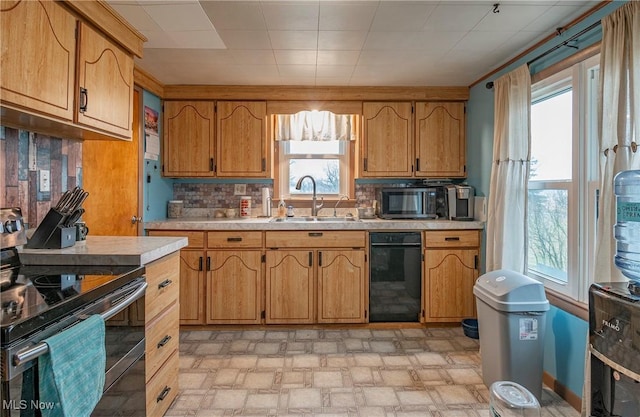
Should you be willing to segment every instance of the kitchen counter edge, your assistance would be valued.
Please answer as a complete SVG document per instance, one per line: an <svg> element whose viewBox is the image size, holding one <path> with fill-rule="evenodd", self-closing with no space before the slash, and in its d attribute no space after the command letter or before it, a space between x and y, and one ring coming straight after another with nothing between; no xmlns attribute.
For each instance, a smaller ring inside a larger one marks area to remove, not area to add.
<svg viewBox="0 0 640 417"><path fill-rule="evenodd" d="M188 239L184 237L158 237L136 236L87 236L87 240L77 242L71 247L60 249L29 249L22 247L18 248L21 262L26 265L102 265L117 266L121 265L132 266L146 265L165 256L180 250L188 245Z"/></svg>
<svg viewBox="0 0 640 417"><path fill-rule="evenodd" d="M168 219L145 222L144 226L145 230L200 230L204 231L227 230L237 231L242 230L254 230L258 231L273 230L364 230L368 231L391 230L455 230L484 229L484 222L478 221L423 220L395 220L373 219L362 219L358 221L334 222L272 222L270 218L228 219L220 220L208 218L181 218L179 219Z"/></svg>

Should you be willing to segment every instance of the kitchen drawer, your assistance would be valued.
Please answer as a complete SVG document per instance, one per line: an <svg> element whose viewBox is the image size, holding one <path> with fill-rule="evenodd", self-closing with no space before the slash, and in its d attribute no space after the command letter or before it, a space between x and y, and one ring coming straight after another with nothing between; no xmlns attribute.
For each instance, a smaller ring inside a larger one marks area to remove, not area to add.
<svg viewBox="0 0 640 417"><path fill-rule="evenodd" d="M178 231L156 230L148 230L148 236L180 237L188 237L188 244L187 248L204 248L204 238L205 232L187 231Z"/></svg>
<svg viewBox="0 0 640 417"><path fill-rule="evenodd" d="M425 231L424 236L424 248L437 248L460 247L478 247L480 244L480 240L479 231L475 230L443 230L439 231Z"/></svg>
<svg viewBox="0 0 640 417"><path fill-rule="evenodd" d="M262 248L262 232L258 231L215 231L215 232L207 232L208 248Z"/></svg>
<svg viewBox="0 0 640 417"><path fill-rule="evenodd" d="M179 362L178 351L175 351L168 359L163 366L153 378L147 383L146 390L146 405L147 417L162 417L166 411L178 394L178 376Z"/></svg>
<svg viewBox="0 0 640 417"><path fill-rule="evenodd" d="M175 252L159 259L149 264L145 265L146 273L146 279L148 285L145 296L145 318L147 323L152 320L167 306L173 302L178 300L179 292L180 264L180 252Z"/></svg>
<svg viewBox="0 0 640 417"><path fill-rule="evenodd" d="M178 303L173 303L168 309L161 312L159 316L147 323L145 331L146 379L147 383L162 366L169 356L178 349L179 335L179 307Z"/></svg>
<svg viewBox="0 0 640 417"><path fill-rule="evenodd" d="M284 231L280 232L276 231L272 231L265 232L265 246L268 248L329 248L335 247L344 248L361 248L366 246L366 233L363 231L328 231L323 231L296 232Z"/></svg>

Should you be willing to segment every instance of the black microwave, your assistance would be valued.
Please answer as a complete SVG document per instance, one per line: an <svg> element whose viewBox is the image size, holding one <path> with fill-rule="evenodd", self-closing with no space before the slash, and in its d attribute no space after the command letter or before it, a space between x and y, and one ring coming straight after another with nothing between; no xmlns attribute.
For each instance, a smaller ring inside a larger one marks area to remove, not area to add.
<svg viewBox="0 0 640 417"><path fill-rule="evenodd" d="M442 217L446 217L446 195L444 187L397 187L395 188L385 188L381 189L380 198L380 217L387 219L436 219Z"/></svg>

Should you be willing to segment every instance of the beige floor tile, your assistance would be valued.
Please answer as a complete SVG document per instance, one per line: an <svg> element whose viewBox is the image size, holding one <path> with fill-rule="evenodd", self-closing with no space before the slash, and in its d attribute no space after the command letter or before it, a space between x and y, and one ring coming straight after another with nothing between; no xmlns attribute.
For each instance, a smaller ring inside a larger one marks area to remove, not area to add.
<svg viewBox="0 0 640 417"><path fill-rule="evenodd" d="M405 406L410 405L424 405L433 404L434 402L430 395L424 390L413 390L411 391L398 391L397 394L401 405Z"/></svg>
<svg viewBox="0 0 640 417"><path fill-rule="evenodd" d="M320 388L339 388L344 386L342 373L338 371L317 371L313 373L313 387Z"/></svg>
<svg viewBox="0 0 640 417"><path fill-rule="evenodd" d="M373 375L371 368L367 367L352 367L349 369L351 376L354 385L369 384L373 384L374 380Z"/></svg>
<svg viewBox="0 0 640 417"><path fill-rule="evenodd" d="M383 366L382 360L379 354L371 353L372 354L366 353L362 353L354 354L355 362L357 366Z"/></svg>
<svg viewBox="0 0 640 417"><path fill-rule="evenodd" d="M320 367L320 357L317 355L297 355L293 357L293 361L292 368L316 368Z"/></svg>
<svg viewBox="0 0 640 417"><path fill-rule="evenodd" d="M220 353L223 347L223 343L212 343L206 342L208 343L203 343L198 346L195 351L195 354L204 356L217 354Z"/></svg>
<svg viewBox="0 0 640 417"><path fill-rule="evenodd" d="M360 351L364 350L364 345L362 339L358 338L348 338L343 340L347 351Z"/></svg>
<svg viewBox="0 0 640 417"><path fill-rule="evenodd" d="M454 385L443 385L439 386L433 386L434 391L438 394L440 401L436 400L436 402L441 402L448 405L453 404L466 404L475 403L476 401L475 397L470 393L466 386Z"/></svg>
<svg viewBox="0 0 640 417"><path fill-rule="evenodd" d="M281 347L280 343L267 343L259 342L255 344L253 352L258 355L272 355L276 354L280 351L280 347Z"/></svg>
<svg viewBox="0 0 640 417"><path fill-rule="evenodd" d="M396 406L400 404L397 396L394 389L389 387L363 387L363 391L366 403L369 406L381 406L385 407L392 406Z"/></svg>
<svg viewBox="0 0 640 417"><path fill-rule="evenodd" d="M447 340L426 340L425 343L427 347L430 351L437 352L447 352L454 351L455 349L451 342Z"/></svg>
<svg viewBox="0 0 640 417"><path fill-rule="evenodd" d="M229 409L240 409L244 407L247 399L247 390L237 389L232 390L230 389L221 389L216 391L214 397L208 405L206 405L206 408Z"/></svg>
<svg viewBox="0 0 640 417"><path fill-rule="evenodd" d="M446 359L439 353L424 352L422 353L415 353L415 357L421 365L428 366L440 366L447 365Z"/></svg>
<svg viewBox="0 0 640 417"><path fill-rule="evenodd" d="M411 387L415 384L407 370L381 370L380 374L382 381L385 386Z"/></svg>
<svg viewBox="0 0 640 417"><path fill-rule="evenodd" d="M288 408L301 408L305 409L314 408L318 408L322 407L322 398L320 389L310 388L306 388L302 389L293 389L289 390Z"/></svg>
<svg viewBox="0 0 640 417"><path fill-rule="evenodd" d="M468 368L464 369L447 369L446 371L450 376L453 383L463 385L480 384L483 382L481 376L473 369Z"/></svg>
<svg viewBox="0 0 640 417"><path fill-rule="evenodd" d="M382 360L384 364L384 366L389 367L406 367L411 365L409 358L405 355L394 355L390 356L382 356Z"/></svg>
<svg viewBox="0 0 640 417"><path fill-rule="evenodd" d="M313 345L313 352L319 354L324 354L337 353L338 351L338 347L336 342L314 342Z"/></svg>
<svg viewBox="0 0 640 417"><path fill-rule="evenodd" d="M356 407L356 404L354 396L352 392L331 392L330 395L331 407L346 407L351 408Z"/></svg>
<svg viewBox="0 0 640 417"><path fill-rule="evenodd" d="M198 389L202 388L203 383L207 377L207 373L199 372L180 372L178 377L179 385L182 389Z"/></svg>
<svg viewBox="0 0 640 417"><path fill-rule="evenodd" d="M285 361L283 357L259 357L257 361L256 368L258 369L281 368L284 366Z"/></svg>
<svg viewBox="0 0 640 417"><path fill-rule="evenodd" d="M372 352L385 353L395 353L397 349L393 342L389 341L372 341L368 343Z"/></svg>
<svg viewBox="0 0 640 417"><path fill-rule="evenodd" d="M235 356L230 359L228 367L233 368L237 368L244 369L253 368L256 366L258 357L255 355L248 355L246 356Z"/></svg>
<svg viewBox="0 0 640 417"><path fill-rule="evenodd" d="M248 394L246 402L246 408L253 409L262 409L277 408L278 406L279 394Z"/></svg>
<svg viewBox="0 0 640 417"><path fill-rule="evenodd" d="M295 333L295 338L296 340L317 339L319 338L319 331L317 330L296 330Z"/></svg>
<svg viewBox="0 0 640 417"><path fill-rule="evenodd" d="M233 386L236 382L240 371L237 369L233 369L225 368L223 369L219 369L216 373L213 379L213 384L216 386Z"/></svg>
<svg viewBox="0 0 640 417"><path fill-rule="evenodd" d="M246 389L268 389L272 388L274 379L274 372L250 372L245 375L242 387Z"/></svg>

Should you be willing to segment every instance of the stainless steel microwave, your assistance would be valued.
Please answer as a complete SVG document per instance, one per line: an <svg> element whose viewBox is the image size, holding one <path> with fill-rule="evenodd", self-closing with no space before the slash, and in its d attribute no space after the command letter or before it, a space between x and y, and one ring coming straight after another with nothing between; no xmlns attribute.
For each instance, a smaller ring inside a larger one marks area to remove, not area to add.
<svg viewBox="0 0 640 417"><path fill-rule="evenodd" d="M395 188L385 188L381 189L380 200L380 217L387 219L435 219L439 217L446 217L446 197L444 187L397 187Z"/></svg>

